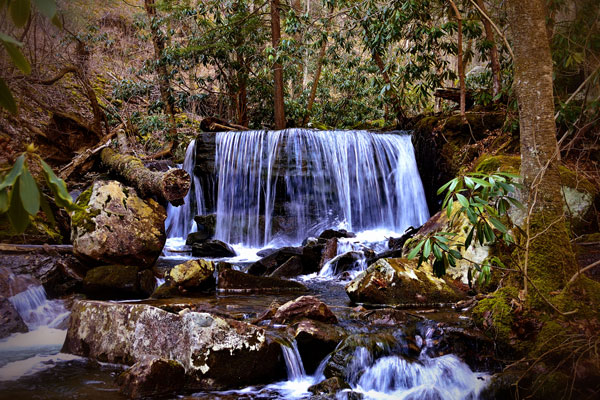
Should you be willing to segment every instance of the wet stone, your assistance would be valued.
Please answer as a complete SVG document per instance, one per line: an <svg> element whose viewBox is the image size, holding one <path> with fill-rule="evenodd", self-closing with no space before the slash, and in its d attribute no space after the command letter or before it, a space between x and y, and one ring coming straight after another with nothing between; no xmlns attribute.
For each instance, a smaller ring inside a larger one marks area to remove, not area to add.
<svg viewBox="0 0 600 400"><path fill-rule="evenodd" d="M195 257L220 258L235 257L237 254L233 248L228 244L218 240L210 240L208 241L194 244L192 247L192 255Z"/></svg>
<svg viewBox="0 0 600 400"><path fill-rule="evenodd" d="M220 291L231 292L267 292L290 291L305 291L308 289L299 282L272 277L265 277L255 276L231 269L226 269L219 272L217 287Z"/></svg>
<svg viewBox="0 0 600 400"><path fill-rule="evenodd" d="M28 328L19 314L10 301L6 298L0 296L0 339L7 337L14 333L23 333L28 332Z"/></svg>
<svg viewBox="0 0 600 400"><path fill-rule="evenodd" d="M117 383L120 387L120 392L132 399L138 399L153 396L158 396L170 394L182 390L185 384L185 370L182 364L176 361L158 358L160 359L149 359L141 361L137 363L117 377Z"/></svg>

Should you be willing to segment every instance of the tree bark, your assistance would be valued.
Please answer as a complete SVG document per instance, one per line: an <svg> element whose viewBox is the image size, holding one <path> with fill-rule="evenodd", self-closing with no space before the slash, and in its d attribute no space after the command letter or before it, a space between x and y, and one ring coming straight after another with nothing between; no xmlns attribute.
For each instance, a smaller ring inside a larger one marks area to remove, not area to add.
<svg viewBox="0 0 600 400"><path fill-rule="evenodd" d="M248 76L244 70L245 66L243 55L238 51L236 51L237 63L239 66L237 73L237 82L238 90L236 96L236 104L237 124L244 126L249 126L249 120L247 98L247 80Z"/></svg>
<svg viewBox="0 0 600 400"><path fill-rule="evenodd" d="M501 90L500 67L498 50L495 42L495 38L494 34L493 29L489 20L483 16L481 19L484 27L486 38L490 43L489 56L490 54L490 60L493 78L493 97L495 98L499 94ZM478 6L483 13L487 13L483 0L476 0Z"/></svg>
<svg viewBox="0 0 600 400"><path fill-rule="evenodd" d="M466 104L466 94L465 73L463 53L462 17L458 9L453 0L449 0L456 17L458 25L458 32L457 45L458 49L457 60L457 66L459 79L460 93L460 114L464 121L465 120Z"/></svg>
<svg viewBox="0 0 600 400"><path fill-rule="evenodd" d="M391 79L388 73L385 69L385 65L378 51L373 51L373 58L381 73L385 83L390 86L390 95L395 114L399 121L403 121L406 117L404 113L403 108L397 94L392 85Z"/></svg>
<svg viewBox="0 0 600 400"><path fill-rule="evenodd" d="M307 108L305 115L302 122L302 126L306 126L310 117L312 110L320 77L322 69L322 65L324 58L326 50L327 44L327 40L324 40L320 49L319 56L317 62L317 67L310 94L308 101Z"/></svg>
<svg viewBox="0 0 600 400"><path fill-rule="evenodd" d="M273 64L274 78L274 107L275 129L285 129L286 126L284 104L283 87L283 76L282 65L277 62ZM281 36L280 25L280 0L271 0L271 22L272 44L276 53L280 43Z"/></svg>
<svg viewBox="0 0 600 400"><path fill-rule="evenodd" d="M145 167L142 161L134 156L119 154L109 148L104 148L101 153L101 157L102 163L112 171L124 179L129 184L139 190L141 196L144 197L155 195L161 200L169 202L176 206L183 204L183 200L190 188L190 176L185 170L179 169L171 169L165 172L154 172Z"/></svg>
<svg viewBox="0 0 600 400"><path fill-rule="evenodd" d="M554 115L553 82L552 78L553 66L546 30L545 14L542 0L508 0L507 5L509 24L513 35L514 63L514 82L519 108L520 127L521 171L525 188L528 212L526 227L528 233L527 242L526 273L544 295L563 286L566 282L566 277L572 275L576 264L568 234L563 213L564 205L558 168L560 161L560 156L557 145ZM531 291L535 300L537 295Z"/></svg>
<svg viewBox="0 0 600 400"><path fill-rule="evenodd" d="M154 46L156 70L158 77L158 83L161 99L163 103L165 112L169 119L169 132L174 138L176 135L175 105L171 93L171 89L169 76L167 68L162 59L165 46L164 39L157 25L156 18L157 20L156 6L154 0L144 0L145 9L148 17L153 45Z"/></svg>

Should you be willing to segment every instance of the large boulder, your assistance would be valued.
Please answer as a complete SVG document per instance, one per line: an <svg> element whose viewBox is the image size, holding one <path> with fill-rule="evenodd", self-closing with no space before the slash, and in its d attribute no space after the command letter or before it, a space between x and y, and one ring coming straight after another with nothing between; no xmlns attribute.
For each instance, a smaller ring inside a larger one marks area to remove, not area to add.
<svg viewBox="0 0 600 400"><path fill-rule="evenodd" d="M208 241L192 244L192 255L196 257L219 258L234 257L238 254L231 246L224 242L217 240L208 240Z"/></svg>
<svg viewBox="0 0 600 400"><path fill-rule="evenodd" d="M70 324L62 351L94 359L98 361L131 365L147 359L162 358L177 361L185 368L189 388L211 390L233 388L273 381L285 375L280 345L268 338L264 330L256 326L206 313L191 312L171 313L149 305L100 302L96 301L78 301L73 304Z"/></svg>
<svg viewBox="0 0 600 400"><path fill-rule="evenodd" d="M292 256L284 263L269 275L270 277L283 278L288 278L295 277L303 273L303 266L301 257L297 256Z"/></svg>
<svg viewBox="0 0 600 400"><path fill-rule="evenodd" d="M96 299L132 299L145 298L151 295L156 286L156 280L152 271L147 269L143 270L135 266L113 265L96 267L87 272L83 282L83 291L89 298Z"/></svg>
<svg viewBox="0 0 600 400"><path fill-rule="evenodd" d="M381 259L370 266L346 286L346 291L351 300L356 303L380 304L408 306L412 305L441 304L454 303L465 297L456 282L448 278L437 278L424 266L418 269L415 261L403 259Z"/></svg>
<svg viewBox="0 0 600 400"><path fill-rule="evenodd" d="M182 364L177 361L159 358L154 359L149 359L138 362L117 377L117 383L120 387L120 392L132 399L144 398L171 394L182 390L185 384L185 369Z"/></svg>
<svg viewBox="0 0 600 400"><path fill-rule="evenodd" d="M164 208L152 199L142 200L133 188L127 187L117 181L106 181L98 180L78 197L77 202L83 209L73 213L71 222L72 232L73 251L78 256L99 264L122 264L148 267L152 266L160 254L166 240L164 224L166 213Z"/></svg>
<svg viewBox="0 0 600 400"><path fill-rule="evenodd" d="M230 292L267 292L290 291L307 291L306 287L300 283L295 281L271 277L263 277L251 275L243 272L231 269L224 269L219 271L217 287L219 291Z"/></svg>
<svg viewBox="0 0 600 400"><path fill-rule="evenodd" d="M336 325L309 319L304 319L290 327L291 333L296 340L303 363L308 374L313 373L325 356L332 352L338 344L346 335L344 330Z"/></svg>
<svg viewBox="0 0 600 400"><path fill-rule="evenodd" d="M326 304L314 296L301 296L282 305L277 311L272 319L273 323L286 323L305 318L328 323L337 323L337 318L331 311Z"/></svg>
<svg viewBox="0 0 600 400"><path fill-rule="evenodd" d="M195 260L191 260L175 266L165 275L165 279L170 282L175 286L179 286L189 290L197 290L214 289L215 283L214 272L215 274L215 264L211 261L200 259Z"/></svg>
<svg viewBox="0 0 600 400"><path fill-rule="evenodd" d="M28 329L25 323L17 311L12 304L8 299L4 297L0 297L0 340L14 333L21 333L28 332Z"/></svg>

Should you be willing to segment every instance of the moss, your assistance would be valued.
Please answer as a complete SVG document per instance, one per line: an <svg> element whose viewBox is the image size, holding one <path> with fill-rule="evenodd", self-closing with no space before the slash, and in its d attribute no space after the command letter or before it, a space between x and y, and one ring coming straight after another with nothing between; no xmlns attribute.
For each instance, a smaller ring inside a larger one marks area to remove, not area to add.
<svg viewBox="0 0 600 400"><path fill-rule="evenodd" d="M89 202L91 198L93 185L79 195L77 199L76 204L81 207L81 210L74 211L71 216L71 225L76 228L82 228L84 231L89 232L95 229L95 223L93 218L100 214L100 210L89 210L88 208Z"/></svg>
<svg viewBox="0 0 600 400"><path fill-rule="evenodd" d="M586 192L596 196L599 192L599 189L587 179L581 175L579 175L574 171L562 165L558 167L562 185L571 188Z"/></svg>
<svg viewBox="0 0 600 400"><path fill-rule="evenodd" d="M505 345L509 345L512 331L512 326L514 322L514 318L511 305L512 300L518 298L518 292L516 288L512 287L506 287L498 290L486 298L479 302L472 312L473 319L478 326L483 327L488 325L488 331L494 339ZM488 324L491 320L491 325Z"/></svg>
<svg viewBox="0 0 600 400"><path fill-rule="evenodd" d="M487 173L500 172L519 173L520 165L521 160L519 156L495 155L483 154L477 161L474 168L475 172Z"/></svg>

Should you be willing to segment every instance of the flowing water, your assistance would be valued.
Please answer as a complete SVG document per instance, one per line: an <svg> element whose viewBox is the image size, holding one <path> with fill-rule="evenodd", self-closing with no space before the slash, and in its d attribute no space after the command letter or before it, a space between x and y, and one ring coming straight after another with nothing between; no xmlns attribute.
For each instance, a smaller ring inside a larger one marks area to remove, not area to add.
<svg viewBox="0 0 600 400"><path fill-rule="evenodd" d="M388 237L399 236L408 226L419 226L427 220L428 213L409 135L401 133L374 134L363 131L315 131L300 128L276 132L258 131L216 133L214 176L200 177L196 174L196 142L189 143L183 167L194 178L184 206L169 207L166 228L169 237L162 261L171 263L190 258L189 253L182 252L187 234L196 230L193 216L216 213L216 237L233 245L239 256L227 261L242 263L258 259L256 252L262 248L298 244L307 237L317 235L326 228L342 228L356 232L356 238L338 239L337 258L354 251L358 255L346 278L350 278L366 267L365 248L379 252L386 250ZM0 341L0 399L42 398L122 399L113 380L124 367L103 364L60 353L65 334L67 312L61 300L48 300L41 286L37 286L10 298L12 303L28 325L30 332L11 336ZM347 398L350 390L362 394L367 399L477 399L486 377L473 371L453 354L434 358L435 342L432 329L426 327L410 336L397 326L393 332L398 341L394 346L379 342L376 347L356 346L344 371L344 378L352 388L337 394L339 399ZM314 373L307 374L297 343L292 340L281 348L287 369L287 380L270 384L217 393L196 393L180 398L199 399L304 399L310 397L309 387L325 379L325 369L331 355L324 358ZM309 288L309 294L318 296L332 308L346 331L378 336L377 330L352 319L348 311L349 302L333 259L317 274L299 277ZM212 295L174 300L183 303L204 304L239 319L251 318L259 314L275 301L281 304L298 296L294 293L273 295ZM422 351L416 356L407 356L408 339ZM160 307L164 301L147 301Z"/></svg>

